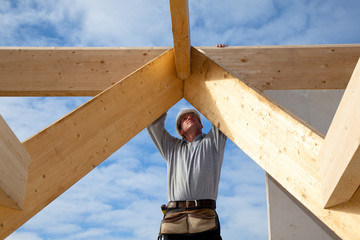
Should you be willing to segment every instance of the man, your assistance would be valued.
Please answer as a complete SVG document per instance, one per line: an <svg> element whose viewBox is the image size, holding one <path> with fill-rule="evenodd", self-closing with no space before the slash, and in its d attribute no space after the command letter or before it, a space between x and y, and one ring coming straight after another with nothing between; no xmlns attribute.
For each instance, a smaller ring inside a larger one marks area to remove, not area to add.
<svg viewBox="0 0 360 240"><path fill-rule="evenodd" d="M165 160L167 164L168 197L169 201L166 214L161 224L159 239L173 240L178 239L217 240L221 239L220 232L220 227L217 215L215 211L221 168L223 160L226 137L220 130L213 126L207 135L202 133L203 126L200 115L195 109L182 109L177 116L175 127L177 132L182 139L175 138L166 131L164 124L166 113L158 119L147 128L148 132L157 148Z"/></svg>

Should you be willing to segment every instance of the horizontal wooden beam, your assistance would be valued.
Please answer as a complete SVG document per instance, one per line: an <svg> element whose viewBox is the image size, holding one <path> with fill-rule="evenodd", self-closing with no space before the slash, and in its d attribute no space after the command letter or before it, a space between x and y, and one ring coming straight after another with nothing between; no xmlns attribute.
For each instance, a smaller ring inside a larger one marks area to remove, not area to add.
<svg viewBox="0 0 360 240"><path fill-rule="evenodd" d="M326 136L324 144L321 151L321 164L322 180L323 206L328 207L349 201L360 185L360 109L359 105L360 99L360 60L358 63L355 69L334 117Z"/></svg>
<svg viewBox="0 0 360 240"><path fill-rule="evenodd" d="M323 136L300 120L285 109L257 90L249 86L195 49L192 49L192 76L184 82L184 97L207 118L222 131L251 158L255 161L299 201L338 235L344 239L357 239L360 234L360 196L354 198L349 202L334 209L328 210L324 209L321 204L321 183L319 153L324 141Z"/></svg>
<svg viewBox="0 0 360 240"><path fill-rule="evenodd" d="M122 79L169 49L170 48L61 48L22 48L4 47L0 49L0 96L94 96Z"/></svg>
<svg viewBox="0 0 360 240"><path fill-rule="evenodd" d="M28 172L30 163L30 156L21 143L2 117L0 114L0 206L17 209L23 209L24 205L26 187L27 183Z"/></svg>
<svg viewBox="0 0 360 240"><path fill-rule="evenodd" d="M191 50L190 36L189 15L188 0L169 0L170 4L171 18L172 25L173 39L175 51L175 60L177 75L180 79L184 80L189 77L191 73L190 70L190 48Z"/></svg>
<svg viewBox="0 0 360 240"><path fill-rule="evenodd" d="M288 46L276 46L230 47L223 48L209 47L199 47L205 54L244 82L260 90L281 90L304 89L345 89L350 78L352 72L360 55L360 44L351 44L345 45L310 45Z"/></svg>
<svg viewBox="0 0 360 240"><path fill-rule="evenodd" d="M0 96L93 96L101 92L146 63L170 48L11 48L0 48ZM204 51L211 58L241 80L260 90L313 89L345 89L360 54L360 44L350 45L320 45L296 46L235 47L220 48L212 47L201 47L197 49Z"/></svg>
<svg viewBox="0 0 360 240"><path fill-rule="evenodd" d="M174 61L174 52L170 50L132 74L114 85L80 107L23 143L32 158L27 185L25 206L23 211L13 211L0 207L0 239L6 237L47 205L113 153L166 111L183 97L183 81L177 78Z"/></svg>

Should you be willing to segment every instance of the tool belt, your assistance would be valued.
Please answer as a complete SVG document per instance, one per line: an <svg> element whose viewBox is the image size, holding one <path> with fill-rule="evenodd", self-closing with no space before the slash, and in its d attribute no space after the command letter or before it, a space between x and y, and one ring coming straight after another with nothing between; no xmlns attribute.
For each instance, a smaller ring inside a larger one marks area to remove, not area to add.
<svg viewBox="0 0 360 240"><path fill-rule="evenodd" d="M168 206L167 211L161 223L160 230L160 235L169 234L191 234L203 232L210 230L216 229L218 226L218 222L217 215L215 209L216 205L214 200L198 200L196 201L183 201L169 202Z"/></svg>

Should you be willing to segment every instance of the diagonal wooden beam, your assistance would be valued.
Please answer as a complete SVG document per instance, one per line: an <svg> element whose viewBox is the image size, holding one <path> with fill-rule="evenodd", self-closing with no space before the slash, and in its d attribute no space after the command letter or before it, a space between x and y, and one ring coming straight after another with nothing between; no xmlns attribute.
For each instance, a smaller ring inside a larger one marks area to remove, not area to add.
<svg viewBox="0 0 360 240"><path fill-rule="evenodd" d="M360 101L360 60L359 60L334 117L327 134L321 152L321 165L323 193L323 206L329 207L346 202L351 198L360 185L360 109L358 105Z"/></svg>
<svg viewBox="0 0 360 240"><path fill-rule="evenodd" d="M175 59L177 75L180 79L184 80L189 77L191 73L190 68L190 53L191 47L190 38L189 15L188 0L169 0L170 2L171 19L172 25L173 39L175 51Z"/></svg>
<svg viewBox="0 0 360 240"><path fill-rule="evenodd" d="M103 92L66 116L23 143L32 158L29 173L24 210L20 212L0 207L0 239L6 237L47 205L94 168L172 106L183 97L183 81L177 78L174 61L174 52L170 50L134 73Z"/></svg>
<svg viewBox="0 0 360 240"><path fill-rule="evenodd" d="M25 48L3 47L0 50L0 96L93 96L101 92L114 84L120 79L125 77L171 48L79 48L75 47L71 48Z"/></svg>
<svg viewBox="0 0 360 240"><path fill-rule="evenodd" d="M360 55L360 44L337 44L335 45L309 45L287 46L253 46L218 48L214 47L198 47L205 52L205 54L244 82L260 90L281 90L304 89L345 89L350 78L352 72Z"/></svg>
<svg viewBox="0 0 360 240"><path fill-rule="evenodd" d="M323 208L321 204L321 186L319 153L324 141L323 136L273 101L255 89L247 85L200 52L192 48L192 76L184 82L184 97L206 117L222 131L238 146L308 209L338 235L344 239L357 239L360 233L360 192L355 194L352 200L345 204L329 210Z"/></svg>
<svg viewBox="0 0 360 240"><path fill-rule="evenodd" d="M2 206L17 209L23 209L24 204L26 187L27 181L28 171L30 163L30 157L28 153L23 146L1 115L0 116L0 206Z"/></svg>

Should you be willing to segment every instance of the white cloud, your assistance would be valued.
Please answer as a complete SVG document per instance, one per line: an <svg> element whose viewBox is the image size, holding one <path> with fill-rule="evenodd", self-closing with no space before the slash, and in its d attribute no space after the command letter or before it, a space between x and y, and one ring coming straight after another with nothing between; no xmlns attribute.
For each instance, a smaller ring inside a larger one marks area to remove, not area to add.
<svg viewBox="0 0 360 240"><path fill-rule="evenodd" d="M87 239L85 240L92 239L103 239L104 236L108 235L109 232L103 229L99 228L89 228L91 229L87 229L86 231L75 234L67 239Z"/></svg>
<svg viewBox="0 0 360 240"><path fill-rule="evenodd" d="M213 46L219 43L225 43L234 44L239 42L243 43L247 36L244 35L246 28L257 28L270 19L276 13L274 5L272 1L265 0L243 1L234 1L194 1L190 3L190 18L191 26L192 44L196 46Z"/></svg>
<svg viewBox="0 0 360 240"><path fill-rule="evenodd" d="M36 233L30 232L15 232L15 233L10 236L11 237L5 238L8 240L26 240L24 239L29 240L43 240L43 238L39 237Z"/></svg>
<svg viewBox="0 0 360 240"><path fill-rule="evenodd" d="M275 10L273 2L268 0L258 0L248 1L244 0L236 1L210 1L202 0L200 1L196 1L190 2L191 19L191 24L195 27L199 26L217 32L221 32L230 26L258 24L264 22L272 16Z"/></svg>
<svg viewBox="0 0 360 240"><path fill-rule="evenodd" d="M0 33L2 37L0 41L0 45L11 46L56 46L70 43L72 38L71 33L79 27L81 26L81 12L72 8L72 1L64 0L65 1L48 0L30 0L6 1L0 10Z"/></svg>
<svg viewBox="0 0 360 240"><path fill-rule="evenodd" d="M25 140L51 124L85 102L89 98L78 98L74 97L62 98L32 98L2 97L0 100L0 113L5 119L12 130L21 141Z"/></svg>
<svg viewBox="0 0 360 240"><path fill-rule="evenodd" d="M123 46L170 46L172 43L170 16L167 2L159 1L117 1L113 0L97 1L90 1L78 0L75 4L76 8L83 11L84 16L83 28L79 35L83 45L108 46L108 45Z"/></svg>
<svg viewBox="0 0 360 240"><path fill-rule="evenodd" d="M218 43L227 43L231 45L251 45L314 44L355 43L359 42L360 32L355 30L360 19L360 2L355 0L340 1L330 0L325 2L320 0L310 1L288 1L272 0L242 1L231 0L227 1L206 3L202 1L195 1L191 3L191 16L190 20L192 25L191 31L192 41L193 45L207 46L208 45L213 46Z"/></svg>
<svg viewBox="0 0 360 240"><path fill-rule="evenodd" d="M81 0L69 1L21 0L15 6L8 1L4 2L0 9L0 45L41 46L172 46L172 39L170 15L168 2L139 0L133 1L118 1L114 0L92 1ZM191 41L194 46L213 46L218 43L224 42L233 45L307 44L322 43L353 43L358 42L359 34L356 30L360 15L360 2L355 0L340 1L330 0L325 3L319 0L311 1L297 1L263 0L246 1L228 0L219 2L199 0L189 2L191 30Z"/></svg>
<svg viewBox="0 0 360 240"><path fill-rule="evenodd" d="M0 40L0 45L14 46L172 46L172 40L170 16L168 6L168 2L158 1L118 1L114 0L92 1L79 0L75 1L66 0L60 1L52 0L48 1L44 0L20 0L10 4L10 0L5 2L0 9L0 33L2 37Z"/></svg>

